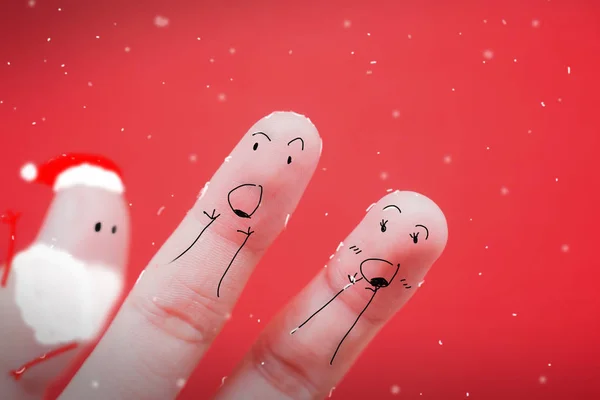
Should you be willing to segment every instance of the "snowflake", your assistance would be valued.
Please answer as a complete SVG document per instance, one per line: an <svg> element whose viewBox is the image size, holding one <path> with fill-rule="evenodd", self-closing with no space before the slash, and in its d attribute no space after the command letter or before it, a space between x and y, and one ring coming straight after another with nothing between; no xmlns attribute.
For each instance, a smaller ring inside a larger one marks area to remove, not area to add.
<svg viewBox="0 0 600 400"><path fill-rule="evenodd" d="M352 24L350 20L344 20L343 24L344 28L350 28Z"/></svg>
<svg viewBox="0 0 600 400"><path fill-rule="evenodd" d="M392 113L392 117L396 119L400 117L400 111L398 110L393 110Z"/></svg>
<svg viewBox="0 0 600 400"><path fill-rule="evenodd" d="M236 49L232 47L232 48L229 49L229 53L232 55L236 53Z"/></svg>
<svg viewBox="0 0 600 400"><path fill-rule="evenodd" d="M390 389L391 394L396 395L400 393L401 389L398 385L392 385Z"/></svg>
<svg viewBox="0 0 600 400"><path fill-rule="evenodd" d="M488 49L487 49L483 51L483 57L487 60L491 60L493 58L494 54L492 50Z"/></svg>
<svg viewBox="0 0 600 400"><path fill-rule="evenodd" d="M388 177L388 173L386 172L381 172L380 177L382 180L386 180Z"/></svg>
<svg viewBox="0 0 600 400"><path fill-rule="evenodd" d="M539 383L541 384L545 384L547 381L547 377L545 376L540 376L539 379Z"/></svg>
<svg viewBox="0 0 600 400"><path fill-rule="evenodd" d="M505 196L506 195L508 195L509 191L509 189L505 187L502 187L500 190L501 194Z"/></svg>
<svg viewBox="0 0 600 400"><path fill-rule="evenodd" d="M221 102L224 102L226 99L226 95L224 93L220 93L218 96L218 100Z"/></svg>
<svg viewBox="0 0 600 400"><path fill-rule="evenodd" d="M128 53L132 50L131 49L129 46L126 46L124 49L125 52Z"/></svg>
<svg viewBox="0 0 600 400"><path fill-rule="evenodd" d="M36 3L36 0L29 0L28 2L28 6L32 8L35 7Z"/></svg>
<svg viewBox="0 0 600 400"><path fill-rule="evenodd" d="M452 161L452 159L450 155L446 155L443 160L445 164L450 164Z"/></svg>
<svg viewBox="0 0 600 400"><path fill-rule="evenodd" d="M565 253L569 252L570 248L568 244L564 244L561 246L561 250L564 254Z"/></svg>
<svg viewBox="0 0 600 400"><path fill-rule="evenodd" d="M540 21L538 19L534 19L533 21L532 19L532 27L537 28L540 26Z"/></svg>
<svg viewBox="0 0 600 400"><path fill-rule="evenodd" d="M169 19L163 16L157 15L154 19L154 25L157 27L161 28L166 27L168 26L170 22Z"/></svg>

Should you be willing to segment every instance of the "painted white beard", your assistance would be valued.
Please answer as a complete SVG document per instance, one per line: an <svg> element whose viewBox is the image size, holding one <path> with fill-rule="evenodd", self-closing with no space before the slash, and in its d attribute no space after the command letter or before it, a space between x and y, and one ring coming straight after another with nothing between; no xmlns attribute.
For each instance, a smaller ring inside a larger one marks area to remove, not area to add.
<svg viewBox="0 0 600 400"><path fill-rule="evenodd" d="M52 248L44 244L36 243L19 254L13 259L12 270L15 286L15 300L24 321L34 332L36 340L43 345L56 345L76 341L87 341L95 338L103 327L112 308L118 299L123 288L123 280L117 272L101 264L90 264L77 259L64 251Z"/></svg>

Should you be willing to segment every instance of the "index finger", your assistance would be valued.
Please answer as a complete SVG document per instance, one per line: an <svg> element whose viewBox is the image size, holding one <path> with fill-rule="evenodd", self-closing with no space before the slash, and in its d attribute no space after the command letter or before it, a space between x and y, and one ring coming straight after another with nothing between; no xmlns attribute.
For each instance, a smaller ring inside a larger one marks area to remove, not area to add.
<svg viewBox="0 0 600 400"><path fill-rule="evenodd" d="M221 329L258 260L285 226L315 170L321 151L321 140L315 127L307 118L291 112L276 112L258 121L245 135L202 191L196 203L152 260L95 350L63 393L60 398L106 398L117 399L126 398L163 399L174 398L187 378Z"/></svg>

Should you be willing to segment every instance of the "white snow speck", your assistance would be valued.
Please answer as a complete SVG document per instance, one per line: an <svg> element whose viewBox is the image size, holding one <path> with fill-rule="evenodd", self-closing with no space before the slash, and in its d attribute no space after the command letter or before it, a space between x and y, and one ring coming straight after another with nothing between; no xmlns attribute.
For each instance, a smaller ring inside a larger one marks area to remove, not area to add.
<svg viewBox="0 0 600 400"><path fill-rule="evenodd" d="M340 248L344 246L344 243L342 242L340 242L337 247L336 250L336 252L340 250Z"/></svg>
<svg viewBox="0 0 600 400"><path fill-rule="evenodd" d="M93 85L94 84L90 81L88 81L87 85L89 86L87 87L92 87Z"/></svg>
<svg viewBox="0 0 600 400"><path fill-rule="evenodd" d="M565 253L569 252L570 248L571 247L567 244L563 244L561 247L561 251L564 253Z"/></svg>
<svg viewBox="0 0 600 400"><path fill-rule="evenodd" d="M128 53L132 50L131 49L129 46L126 46L124 49L125 52Z"/></svg>
<svg viewBox="0 0 600 400"><path fill-rule="evenodd" d="M209 61L210 63L214 63L215 61L215 59L214 58L210 58Z"/></svg>
<svg viewBox="0 0 600 400"><path fill-rule="evenodd" d="M481 276L482 276L482 272L479 272L478 275Z"/></svg>
<svg viewBox="0 0 600 400"><path fill-rule="evenodd" d="M552 364L550 363L548 363L548 367L551 367Z"/></svg>
<svg viewBox="0 0 600 400"><path fill-rule="evenodd" d="M28 2L28 6L32 8L35 7L36 3L36 0L29 0Z"/></svg>
<svg viewBox="0 0 600 400"><path fill-rule="evenodd" d="M412 35L410 34L407 35L408 39L412 39Z"/></svg>
<svg viewBox="0 0 600 400"><path fill-rule="evenodd" d="M47 39L47 42L50 42L51 40L51 39L49 36Z"/></svg>
<svg viewBox="0 0 600 400"><path fill-rule="evenodd" d="M501 21L503 25L507 25L507 21L505 19L501 19L503 20Z"/></svg>
<svg viewBox="0 0 600 400"><path fill-rule="evenodd" d="M515 57L513 60L514 63L517 63L517 59Z"/></svg>
<svg viewBox="0 0 600 400"><path fill-rule="evenodd" d="M366 73L367 75L371 75L372 74L372 70L367 70Z"/></svg>
<svg viewBox="0 0 600 400"><path fill-rule="evenodd" d="M567 72L570 76L571 72L571 67L569 66L567 66Z"/></svg>
<svg viewBox="0 0 600 400"><path fill-rule="evenodd" d="M420 281L418 284L419 289L425 282L425 280L422 280L424 281Z"/></svg>
<svg viewBox="0 0 600 400"><path fill-rule="evenodd" d="M452 159L450 155L446 155L443 160L445 164L450 164L452 161Z"/></svg>
<svg viewBox="0 0 600 400"><path fill-rule="evenodd" d="M372 203L371 206L370 204L366 210L366 212L369 212L370 211L372 207L376 205L376 203Z"/></svg>
<svg viewBox="0 0 600 400"><path fill-rule="evenodd" d="M170 22L168 18L160 15L156 15L154 19L154 24L156 27L163 28L168 26Z"/></svg>
<svg viewBox="0 0 600 400"><path fill-rule="evenodd" d="M10 66L11 64L10 60L9 62L8 60L7 65Z"/></svg>
<svg viewBox="0 0 600 400"><path fill-rule="evenodd" d="M260 323L261 320L259 319L257 319L257 323Z"/></svg>
<svg viewBox="0 0 600 400"><path fill-rule="evenodd" d="M36 123L35 121L31 123L33 124L31 125L34 125L35 127Z"/></svg>
<svg viewBox="0 0 600 400"><path fill-rule="evenodd" d="M210 183L211 182L206 182L204 186L201 190L200 194L198 198L200 199L206 194L208 187Z"/></svg>
<svg viewBox="0 0 600 400"><path fill-rule="evenodd" d="M98 35L95 36L96 39L100 39L100 36Z"/></svg>
<svg viewBox="0 0 600 400"><path fill-rule="evenodd" d="M288 52L289 55L292 55L293 53L294 52L290 49Z"/></svg>
<svg viewBox="0 0 600 400"><path fill-rule="evenodd" d="M160 216L163 211L164 211L165 207L166 206L162 206L158 209L157 214L157 216Z"/></svg>
<svg viewBox="0 0 600 400"><path fill-rule="evenodd" d="M487 49L483 51L483 57L487 60L491 60L493 58L494 54L492 50L491 49Z"/></svg>
<svg viewBox="0 0 600 400"><path fill-rule="evenodd" d="M197 160L197 155L195 154L191 154L189 157L190 162L195 163Z"/></svg>
<svg viewBox="0 0 600 400"><path fill-rule="evenodd" d="M401 392L401 388L397 385L392 385L390 389L391 394L396 395L400 393Z"/></svg>
<svg viewBox="0 0 600 400"><path fill-rule="evenodd" d="M532 20L532 24L531 22L532 27L537 28L540 26L540 21L537 19Z"/></svg>
<svg viewBox="0 0 600 400"><path fill-rule="evenodd" d="M512 313L512 316L515 317L517 316L517 313Z"/></svg>
<svg viewBox="0 0 600 400"><path fill-rule="evenodd" d="M542 107L545 107L545 105L546 107L545 102L541 101L543 102L540 103Z"/></svg>
<svg viewBox="0 0 600 400"><path fill-rule="evenodd" d="M186 380L182 378L178 378L176 382L176 386L179 388L183 388L185 386L186 382Z"/></svg>
<svg viewBox="0 0 600 400"><path fill-rule="evenodd" d="M226 99L226 95L224 93L220 93L218 96L218 100L221 102L224 102Z"/></svg>
<svg viewBox="0 0 600 400"><path fill-rule="evenodd" d="M441 338L438 342L440 346L441 345L443 344Z"/></svg>
<svg viewBox="0 0 600 400"><path fill-rule="evenodd" d="M542 384L548 383L547 382L547 377L545 376L540 376L539 379L539 383Z"/></svg>
<svg viewBox="0 0 600 400"><path fill-rule="evenodd" d="M94 380L92 381L91 382L91 387L95 389L99 387L99 382L95 380Z"/></svg>
<svg viewBox="0 0 600 400"><path fill-rule="evenodd" d="M504 195L504 196L509 194L509 189L505 187L502 187L500 190L501 194Z"/></svg>
<svg viewBox="0 0 600 400"><path fill-rule="evenodd" d="M380 177L382 180L386 180L388 177L388 173L384 171L385 172L381 172Z"/></svg>
<svg viewBox="0 0 600 400"><path fill-rule="evenodd" d="M325 216L328 216L328 212L325 212Z"/></svg>
<svg viewBox="0 0 600 400"><path fill-rule="evenodd" d="M290 217L290 214L287 214L284 225L284 227L287 227Z"/></svg>
<svg viewBox="0 0 600 400"><path fill-rule="evenodd" d="M483 22L485 24L487 24L487 19L484 19Z"/></svg>
<svg viewBox="0 0 600 400"><path fill-rule="evenodd" d="M334 390L337 388L333 387L330 389L330 391L328 397L331 398Z"/></svg>
<svg viewBox="0 0 600 400"><path fill-rule="evenodd" d="M374 60L369 62L371 63L369 64L373 65L377 63L378 62Z"/></svg>
<svg viewBox="0 0 600 400"><path fill-rule="evenodd" d="M265 362L263 362L265 361L261 362L261 366L264 366Z"/></svg>
<svg viewBox="0 0 600 400"><path fill-rule="evenodd" d="M387 189L386 192L389 193L393 191L393 189L389 188L391 189Z"/></svg>
<svg viewBox="0 0 600 400"><path fill-rule="evenodd" d="M343 24L344 28L350 28L352 24L350 20L344 20Z"/></svg>
<svg viewBox="0 0 600 400"><path fill-rule="evenodd" d="M396 119L400 117L400 111L398 110L393 110L392 113L392 117Z"/></svg>
<svg viewBox="0 0 600 400"><path fill-rule="evenodd" d="M335 254L332 254L329 258L330 260L334 258Z"/></svg>
<svg viewBox="0 0 600 400"><path fill-rule="evenodd" d="M221 387L224 385L225 381L227 378L227 376L223 376L221 382Z"/></svg>
<svg viewBox="0 0 600 400"><path fill-rule="evenodd" d="M558 178L556 176L555 181L556 182L558 182Z"/></svg>
<svg viewBox="0 0 600 400"><path fill-rule="evenodd" d="M466 392L466 397L469 397L469 392Z"/></svg>
<svg viewBox="0 0 600 400"><path fill-rule="evenodd" d="M232 47L229 49L229 53L232 55L236 53L236 49Z"/></svg>

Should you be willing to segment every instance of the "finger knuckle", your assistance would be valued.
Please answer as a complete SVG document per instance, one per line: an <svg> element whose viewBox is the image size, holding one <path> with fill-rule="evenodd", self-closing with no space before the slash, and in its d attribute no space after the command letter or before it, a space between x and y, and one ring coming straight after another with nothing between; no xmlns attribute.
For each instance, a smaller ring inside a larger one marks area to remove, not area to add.
<svg viewBox="0 0 600 400"><path fill-rule="evenodd" d="M285 346L281 344L271 335L262 335L250 351L252 365L271 387L275 389L287 398L296 399L311 399L322 398L322 390L310 373L310 367L318 358L313 352L294 346Z"/></svg>
<svg viewBox="0 0 600 400"><path fill-rule="evenodd" d="M175 280L168 289L154 296L132 296L132 304L135 310L148 322L164 334L177 340L198 346L210 344L216 336L221 326L228 317L228 314L225 307L200 289L181 280Z"/></svg>

